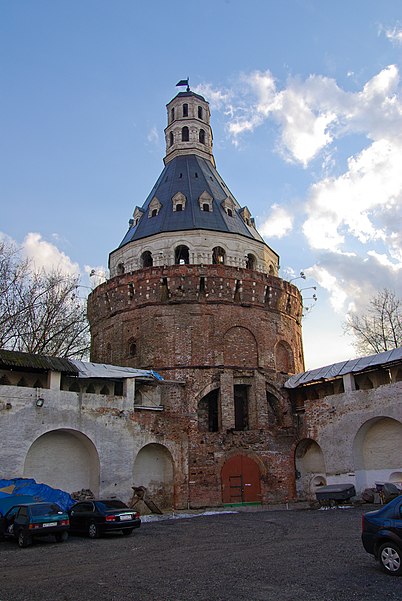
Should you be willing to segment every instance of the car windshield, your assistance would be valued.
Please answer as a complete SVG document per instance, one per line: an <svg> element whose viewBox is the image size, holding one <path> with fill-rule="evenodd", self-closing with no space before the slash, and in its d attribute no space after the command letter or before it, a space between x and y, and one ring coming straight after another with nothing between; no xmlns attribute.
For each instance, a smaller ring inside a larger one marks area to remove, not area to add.
<svg viewBox="0 0 402 601"><path fill-rule="evenodd" d="M61 508L57 505L53 503L52 504L48 504L34 505L30 507L31 515L34 516L44 516L53 515L58 513L62 513L62 512Z"/></svg>
<svg viewBox="0 0 402 601"><path fill-rule="evenodd" d="M96 504L99 510L103 511L107 510L120 509L128 509L127 505L125 505L122 501L116 500L105 500L101 501L98 501Z"/></svg>

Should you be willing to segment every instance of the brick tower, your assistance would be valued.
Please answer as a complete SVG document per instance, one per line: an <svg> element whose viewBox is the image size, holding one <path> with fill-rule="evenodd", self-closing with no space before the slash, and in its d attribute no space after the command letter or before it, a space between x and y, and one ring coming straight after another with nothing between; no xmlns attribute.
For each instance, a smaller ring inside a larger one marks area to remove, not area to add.
<svg viewBox="0 0 402 601"><path fill-rule="evenodd" d="M93 361L156 370L167 380L180 384L165 395L164 415L141 421L143 429L155 432L155 441L181 440L182 459L173 465L175 484L174 503L196 507L224 503L281 501L294 495L293 428L292 411L282 384L290 375L304 370L301 334L301 295L296 287L278 277L279 257L260 236L248 208L240 205L215 168L208 101L188 89L177 94L167 105L166 150L164 168L144 204L135 208L128 230L119 247L109 254L110 279L95 289L89 300Z"/></svg>

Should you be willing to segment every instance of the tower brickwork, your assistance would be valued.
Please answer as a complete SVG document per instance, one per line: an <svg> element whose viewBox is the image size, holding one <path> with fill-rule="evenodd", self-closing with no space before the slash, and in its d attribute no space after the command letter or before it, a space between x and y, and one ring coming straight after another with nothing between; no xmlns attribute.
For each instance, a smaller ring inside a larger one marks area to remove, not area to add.
<svg viewBox="0 0 402 601"><path fill-rule="evenodd" d="M135 208L128 230L120 246L109 255L110 279L95 289L89 299L88 311L92 338L91 357L93 361L155 370L167 380L177 382L165 394L164 414L146 418L143 427L155 432L155 444L163 438L182 442L183 462L175 470L175 505L196 507L221 504L272 502L291 498L295 491L293 454L294 430L292 411L283 383L288 376L304 369L301 333L302 299L296 287L278 277L279 257L260 236L248 208L240 205L215 169L208 103L201 96L189 91L180 93L167 105L166 152L164 169L144 204Z"/></svg>

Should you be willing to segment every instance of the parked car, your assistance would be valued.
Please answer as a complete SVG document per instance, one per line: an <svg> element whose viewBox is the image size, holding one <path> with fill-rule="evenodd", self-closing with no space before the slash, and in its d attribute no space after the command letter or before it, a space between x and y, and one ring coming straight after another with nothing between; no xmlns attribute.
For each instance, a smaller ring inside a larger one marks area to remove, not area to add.
<svg viewBox="0 0 402 601"><path fill-rule="evenodd" d="M19 547L26 547L32 543L33 538L43 536L54 535L57 542L64 542L68 539L69 517L56 503L42 502L32 502L19 504L12 506L0 520L0 539L9 538L17 539Z"/></svg>
<svg viewBox="0 0 402 601"><path fill-rule="evenodd" d="M379 509L363 514L362 519L362 539L363 545L366 551L374 556L379 561L382 568L386 573L397 576L402 575L402 494Z"/></svg>
<svg viewBox="0 0 402 601"><path fill-rule="evenodd" d="M130 508L122 501L116 499L92 500L78 502L69 510L70 526L71 531L78 534L83 534L95 539L106 532L116 531L120 531L125 535L130 535L134 529L140 527L141 522L139 513Z"/></svg>

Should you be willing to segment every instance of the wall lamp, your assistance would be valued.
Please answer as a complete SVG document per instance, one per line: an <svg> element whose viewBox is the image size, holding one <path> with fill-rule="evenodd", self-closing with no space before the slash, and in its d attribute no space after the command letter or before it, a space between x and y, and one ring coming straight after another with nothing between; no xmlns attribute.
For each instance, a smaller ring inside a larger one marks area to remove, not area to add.
<svg viewBox="0 0 402 601"><path fill-rule="evenodd" d="M299 289L300 293L301 292L305 290L314 289L312 290L317 290L317 287L315 286L312 286L308 287Z"/></svg>
<svg viewBox="0 0 402 601"><path fill-rule="evenodd" d="M290 283L295 280L300 279L304 279L305 281L306 277L306 276L304 272L302 270L299 275L299 276L296 277L289 280L289 284Z"/></svg>
<svg viewBox="0 0 402 601"><path fill-rule="evenodd" d="M44 399L41 397L39 397L36 401L36 406L38 407L42 407L44 404Z"/></svg>

